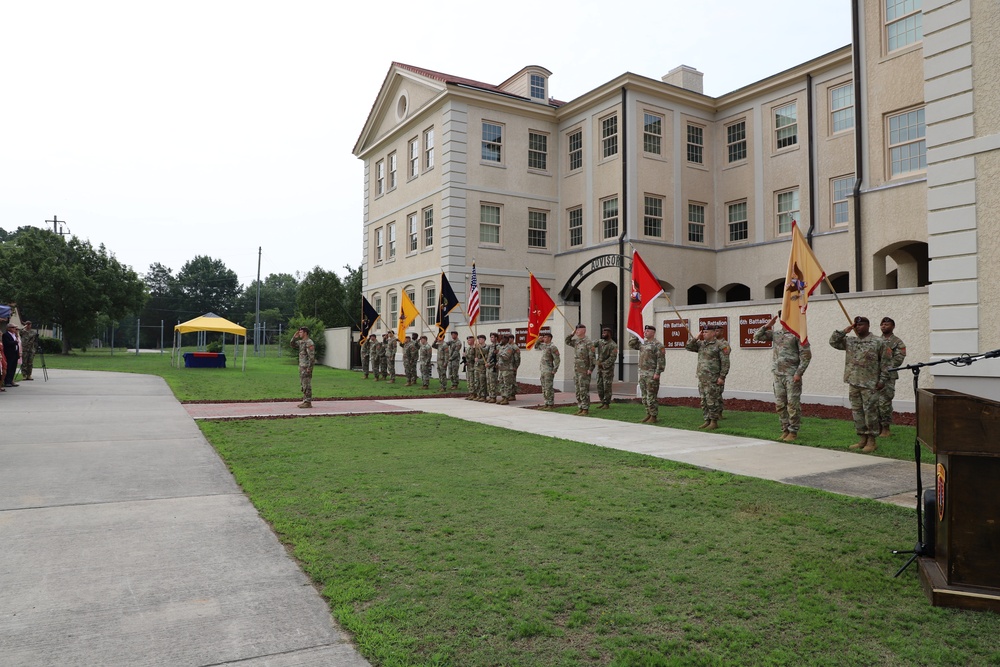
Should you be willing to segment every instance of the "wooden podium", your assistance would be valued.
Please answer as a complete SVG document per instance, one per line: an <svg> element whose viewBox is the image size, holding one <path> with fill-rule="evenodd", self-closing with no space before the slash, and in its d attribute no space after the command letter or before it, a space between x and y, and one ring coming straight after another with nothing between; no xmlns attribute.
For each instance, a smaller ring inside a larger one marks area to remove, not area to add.
<svg viewBox="0 0 1000 667"><path fill-rule="evenodd" d="M920 389L917 393L917 439L936 454L936 490L933 516L924 516L924 525L933 529L933 557L926 556L918 559L921 584L933 605L972 609L1000 611L1000 403L945 389Z"/></svg>

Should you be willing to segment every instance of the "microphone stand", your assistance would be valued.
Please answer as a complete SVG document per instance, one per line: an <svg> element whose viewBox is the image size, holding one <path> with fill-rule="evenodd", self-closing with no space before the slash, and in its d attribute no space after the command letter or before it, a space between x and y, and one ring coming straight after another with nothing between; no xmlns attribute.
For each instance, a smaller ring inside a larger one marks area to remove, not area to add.
<svg viewBox="0 0 1000 667"><path fill-rule="evenodd" d="M919 438L915 436L914 447L914 457L916 468L916 479L917 489L916 493L917 533L917 541L912 550L890 550L894 554L913 554L895 574L894 577L899 577L916 558L924 556L933 556L933 545L928 545L925 541L924 531L923 496L920 456L920 443ZM971 355L966 354L955 357L928 362L924 362L902 366L888 370L892 373L897 373L902 370L911 370L913 377L913 391L915 402L915 417L919 427L919 403L917 399L918 384L921 368L947 363L957 367L963 367L968 366L979 360L1000 357L1000 349Z"/></svg>

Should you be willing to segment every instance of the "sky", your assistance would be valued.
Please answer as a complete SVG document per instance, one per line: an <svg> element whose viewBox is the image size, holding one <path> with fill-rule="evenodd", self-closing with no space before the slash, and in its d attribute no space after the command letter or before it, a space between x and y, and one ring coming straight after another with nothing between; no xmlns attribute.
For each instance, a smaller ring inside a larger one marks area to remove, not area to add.
<svg viewBox="0 0 1000 667"><path fill-rule="evenodd" d="M681 63L703 71L705 94L721 95L851 43L850 3L791 0L702 0L533 2L512 0L499 4L446 0L432 4L384 0L376 5L307 0L40 1L0 0L0 228L10 231L26 225L51 228L55 216L64 231L107 249L142 276L156 261L177 272L198 254L222 260L246 286L259 274L285 273L303 275L316 266L343 276L362 262L363 164L351 152L393 60L497 85L528 64L550 69L550 95L568 102L627 71L657 79Z"/></svg>

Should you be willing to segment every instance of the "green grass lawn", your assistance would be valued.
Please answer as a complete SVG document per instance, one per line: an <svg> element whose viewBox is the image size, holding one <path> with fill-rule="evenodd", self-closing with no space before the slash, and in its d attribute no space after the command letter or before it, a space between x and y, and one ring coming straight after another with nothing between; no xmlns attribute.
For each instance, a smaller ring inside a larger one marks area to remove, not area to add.
<svg viewBox="0 0 1000 667"><path fill-rule="evenodd" d="M337 617L374 665L536 666L785 665L1000 665L1000 615L932 608L920 589L915 565L898 578L892 576L903 560L889 549L909 547L915 539L915 513L892 505L703 470L649 457L425 414L268 421L204 422L201 428L231 468L235 478L321 590ZM734 428L743 421L726 413Z"/></svg>

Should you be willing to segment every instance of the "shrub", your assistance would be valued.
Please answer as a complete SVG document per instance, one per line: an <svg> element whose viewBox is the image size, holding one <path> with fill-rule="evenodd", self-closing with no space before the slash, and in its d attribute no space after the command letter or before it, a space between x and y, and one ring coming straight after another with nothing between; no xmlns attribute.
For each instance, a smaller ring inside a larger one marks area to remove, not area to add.
<svg viewBox="0 0 1000 667"><path fill-rule="evenodd" d="M220 353L224 350L222 344L220 340L214 340L216 341L209 342L206 346L206 351L212 353Z"/></svg>
<svg viewBox="0 0 1000 667"><path fill-rule="evenodd" d="M316 358L317 365L322 360L325 353L325 326L321 320L304 316L300 314L294 317L289 321L288 328L288 333L280 343L290 354L297 364L298 354L297 349L293 348L290 343L292 337L299 328L306 327L310 330L310 337L315 344Z"/></svg>
<svg viewBox="0 0 1000 667"><path fill-rule="evenodd" d="M37 350L45 354L61 354L62 350L62 340L50 337L39 336Z"/></svg>

